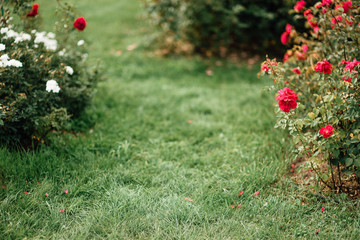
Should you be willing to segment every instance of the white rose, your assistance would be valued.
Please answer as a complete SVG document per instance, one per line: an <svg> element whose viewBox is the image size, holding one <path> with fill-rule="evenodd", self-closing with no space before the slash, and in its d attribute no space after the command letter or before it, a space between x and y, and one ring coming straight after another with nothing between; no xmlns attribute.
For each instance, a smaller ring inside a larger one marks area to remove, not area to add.
<svg viewBox="0 0 360 240"><path fill-rule="evenodd" d="M46 84L46 90L47 92L51 92L58 93L60 90L60 88L58 84L55 80L48 80Z"/></svg>
<svg viewBox="0 0 360 240"><path fill-rule="evenodd" d="M78 46L82 46L85 42L84 40L79 40L77 44Z"/></svg>
<svg viewBox="0 0 360 240"><path fill-rule="evenodd" d="M69 66L66 66L65 68L66 72L70 75L72 75L74 72L73 68Z"/></svg>

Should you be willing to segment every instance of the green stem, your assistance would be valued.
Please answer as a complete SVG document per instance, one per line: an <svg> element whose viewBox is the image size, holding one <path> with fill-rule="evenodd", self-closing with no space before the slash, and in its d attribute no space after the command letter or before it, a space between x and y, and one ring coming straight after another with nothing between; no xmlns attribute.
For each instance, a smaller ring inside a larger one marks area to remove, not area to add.
<svg viewBox="0 0 360 240"><path fill-rule="evenodd" d="M318 176L323 183L331 189L331 186L329 185L322 179L320 174L318 173L314 167L312 162L310 162L311 166L311 167L315 172L317 176Z"/></svg>
<svg viewBox="0 0 360 240"><path fill-rule="evenodd" d="M4 6L3 8L4 2L6 0L2 0L1 5L1 15L4 16Z"/></svg>
<svg viewBox="0 0 360 240"><path fill-rule="evenodd" d="M329 163L331 175L333 182L333 186L334 188L332 189L336 189L336 184L333 172L332 165L330 159L330 157L328 161Z"/></svg>

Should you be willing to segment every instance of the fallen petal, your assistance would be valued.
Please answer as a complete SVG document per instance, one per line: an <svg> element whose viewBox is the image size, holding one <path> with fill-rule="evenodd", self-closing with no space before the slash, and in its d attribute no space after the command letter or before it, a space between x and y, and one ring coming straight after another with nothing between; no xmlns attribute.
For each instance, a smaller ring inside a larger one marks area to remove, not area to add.
<svg viewBox="0 0 360 240"><path fill-rule="evenodd" d="M139 46L136 44L132 44L128 46L127 45L127 50L130 51L136 50L135 49Z"/></svg>

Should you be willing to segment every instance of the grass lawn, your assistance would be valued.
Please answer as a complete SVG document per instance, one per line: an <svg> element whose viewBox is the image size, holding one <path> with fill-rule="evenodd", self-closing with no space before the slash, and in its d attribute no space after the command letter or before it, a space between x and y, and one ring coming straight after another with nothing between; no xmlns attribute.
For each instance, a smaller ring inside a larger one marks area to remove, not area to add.
<svg viewBox="0 0 360 240"><path fill-rule="evenodd" d="M153 30L141 17L144 13L139 2L134 0L73 0L81 12L87 19L88 25L83 34L89 48L91 61L101 60L106 73L106 80L99 85L95 106L89 111L96 117L96 125L77 137L69 134L53 139L54 145L41 147L37 152L16 153L0 148L0 180L4 188L0 189L0 239L251 239L358 239L360 235L360 210L352 202L328 203L321 202L303 190L299 190L285 177L289 163L285 156L289 149L284 133L274 129L274 118L272 112L274 97L260 90L268 83L255 77L257 70L250 70L227 63L215 68L213 76L206 76L207 64L197 58L189 59L182 57L158 58L146 48ZM54 9L55 2L40 0L40 9L46 23L51 23L50 9ZM139 47L132 51L125 50L132 43ZM252 195L257 191L261 191L258 196Z"/></svg>

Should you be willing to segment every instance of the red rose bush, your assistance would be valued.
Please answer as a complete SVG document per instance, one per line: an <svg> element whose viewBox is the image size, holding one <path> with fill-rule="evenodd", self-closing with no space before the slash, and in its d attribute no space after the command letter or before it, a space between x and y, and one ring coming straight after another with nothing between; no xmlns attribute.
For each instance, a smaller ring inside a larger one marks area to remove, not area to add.
<svg viewBox="0 0 360 240"><path fill-rule="evenodd" d="M283 62L267 59L262 65L261 74L266 74L273 78L274 85L270 89L277 93L276 98L278 102L276 109L278 120L276 127L288 130L292 136L296 155L298 157L306 156L306 163L308 167L316 172L318 177L325 186L344 192L354 192L354 186L357 185L359 191L360 175L360 82L358 77L360 70L360 51L359 47L360 31L360 1L323 0L313 4L309 1L299 1L295 4L294 9L299 18L303 18L307 31L303 33L297 32L295 28L287 25L281 39L282 43L293 46L285 52ZM348 181L356 182L351 187L345 186Z"/></svg>

